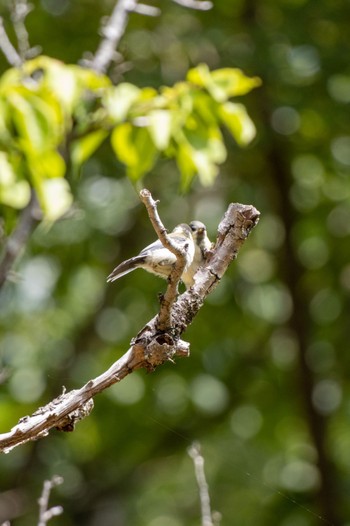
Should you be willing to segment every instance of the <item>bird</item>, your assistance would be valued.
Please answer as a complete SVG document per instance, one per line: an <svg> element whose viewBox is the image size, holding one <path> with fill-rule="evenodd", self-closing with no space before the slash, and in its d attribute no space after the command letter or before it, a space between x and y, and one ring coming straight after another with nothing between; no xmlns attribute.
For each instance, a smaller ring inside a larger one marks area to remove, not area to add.
<svg viewBox="0 0 350 526"><path fill-rule="evenodd" d="M141 268L162 278L168 279L174 267L177 260L176 255L168 249L164 247L160 240L157 240L146 247L136 256L124 261L117 266L107 278L107 282L112 282L138 268ZM192 231L188 224L183 223L176 226L168 236L178 247L184 250L185 254L185 265L183 275L190 266L193 260L195 252L195 247L192 235ZM188 288L185 281L184 281L186 288Z"/></svg>
<svg viewBox="0 0 350 526"><path fill-rule="evenodd" d="M189 223L189 226L191 230L195 248L195 253L191 265L184 272L182 276L182 281L184 282L187 289L194 285L194 276L198 269L204 262L206 258L208 251L210 251L212 244L210 240L207 235L207 232L205 224L199 221L194 220Z"/></svg>

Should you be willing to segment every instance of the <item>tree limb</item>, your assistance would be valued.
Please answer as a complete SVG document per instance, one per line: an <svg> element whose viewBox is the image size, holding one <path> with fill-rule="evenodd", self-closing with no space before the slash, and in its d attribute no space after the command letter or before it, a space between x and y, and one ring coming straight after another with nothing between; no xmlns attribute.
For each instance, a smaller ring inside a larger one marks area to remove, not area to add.
<svg viewBox="0 0 350 526"><path fill-rule="evenodd" d="M34 191L32 191L31 197L29 203L23 210L17 226L8 239L6 243L0 264L0 289L7 279L12 266L26 244L40 217L40 208Z"/></svg>
<svg viewBox="0 0 350 526"><path fill-rule="evenodd" d="M9 432L0 434L0 450L6 452L23 443L46 436L50 429L73 430L75 422L84 417L92 407L91 399L97 394L121 380L135 370L143 368L151 372L159 365L172 360L177 356L189 356L189 344L180 338L203 304L206 297L217 286L232 260L237 257L238 251L259 220L259 213L252 205L230 204L218 228L218 239L207 263L197 271L194 286L181 295L173 305L172 312L172 328L164 332L158 331L158 315L147 323L132 341L129 350L106 371L97 377L88 381L82 388L62 394L45 406L38 409L33 415L23 417Z"/></svg>

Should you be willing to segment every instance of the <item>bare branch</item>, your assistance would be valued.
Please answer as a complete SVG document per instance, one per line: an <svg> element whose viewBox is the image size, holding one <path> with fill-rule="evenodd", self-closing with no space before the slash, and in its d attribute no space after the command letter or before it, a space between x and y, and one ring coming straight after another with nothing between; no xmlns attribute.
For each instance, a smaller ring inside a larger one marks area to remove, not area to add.
<svg viewBox="0 0 350 526"><path fill-rule="evenodd" d="M152 6L144 4L139 4L135 6L134 11L135 12L142 15L147 16L156 17L160 15L161 14L161 10L159 8Z"/></svg>
<svg viewBox="0 0 350 526"><path fill-rule="evenodd" d="M130 12L137 12L144 15L151 16L156 16L161 12L157 8L142 4L138 4L138 0L118 0L116 3L111 15L101 31L103 38L100 43L95 55L91 61L87 61L87 65L92 69L101 73L105 73L109 65L116 58L116 51L121 38L124 34Z"/></svg>
<svg viewBox="0 0 350 526"><path fill-rule="evenodd" d="M194 465L195 474L198 486L200 499L201 509L201 522L202 526L214 526L210 504L209 488L206 479L204 469L204 458L201 453L200 445L198 442L194 442L187 450L190 457L192 458Z"/></svg>
<svg viewBox="0 0 350 526"><path fill-rule="evenodd" d="M42 494L38 500L39 506L39 519L38 526L46 526L47 522L54 517L62 514L64 509L60 506L56 506L48 509L50 494L53 488L63 483L63 478L59 476L55 475L50 479L44 482Z"/></svg>
<svg viewBox="0 0 350 526"><path fill-rule="evenodd" d="M21 57L12 44L6 32L4 25L3 19L4 18L0 17L0 48L9 64L14 67L21 67L22 63Z"/></svg>
<svg viewBox="0 0 350 526"><path fill-rule="evenodd" d="M80 416L77 420L84 416L84 411L78 411L83 407L88 415L89 400L99 393L122 379L137 369L144 368L149 371L153 371L156 367L179 356L189 356L189 344L180 338L203 304L206 297L217 286L232 260L236 257L240 248L259 220L259 213L252 205L231 204L219 226L217 241L210 258L204 267L199 268L197 272L194 286L179 297L172 307L172 327L166 331L160 332L158 326L158 315L148 322L132 341L130 349L106 371L96 378L89 381L79 389L64 393L45 406L36 411L33 415L21 418L18 424L7 433L0 434L0 450L6 452L22 443L46 436L52 428L65 429L67 425L71 431L69 416L77 409Z"/></svg>
<svg viewBox="0 0 350 526"><path fill-rule="evenodd" d="M162 297L160 311L158 317L158 328L161 332L172 326L171 317L171 308L176 299L178 292L178 285L186 263L186 255L183 250L171 241L167 234L167 231L162 223L157 210L157 202L153 200L151 194L148 190L144 189L140 191L140 197L146 208L153 227L163 245L175 255L177 259L175 266L169 278L166 292Z"/></svg>
<svg viewBox="0 0 350 526"><path fill-rule="evenodd" d="M178 4L184 7L192 9L205 11L208 10L212 9L213 5L214 4L210 1L206 0L201 1L199 0L173 0L173 2Z"/></svg>
<svg viewBox="0 0 350 526"><path fill-rule="evenodd" d="M17 38L18 48L18 52L11 42L6 32L4 25L3 18L0 16L0 47L5 57L11 66L19 68L22 66L25 60L34 56L40 52L41 47L35 47L31 48L29 42L29 38L27 30L25 26L25 20L27 16L31 11L33 7L31 4L28 4L27 0L12 0L10 8L12 24Z"/></svg>
<svg viewBox="0 0 350 526"><path fill-rule="evenodd" d="M8 239L0 263L0 289L7 279L12 266L26 244L40 217L40 211L38 202L34 191L32 191L31 198L28 204L24 209L20 217L17 227Z"/></svg>
<svg viewBox="0 0 350 526"><path fill-rule="evenodd" d="M24 62L25 61L30 50L29 37L28 32L25 26L25 20L27 16L33 8L32 4L28 4L26 0L13 0L12 4L11 13L11 18L16 35L18 44L19 56L21 57L21 61Z"/></svg>

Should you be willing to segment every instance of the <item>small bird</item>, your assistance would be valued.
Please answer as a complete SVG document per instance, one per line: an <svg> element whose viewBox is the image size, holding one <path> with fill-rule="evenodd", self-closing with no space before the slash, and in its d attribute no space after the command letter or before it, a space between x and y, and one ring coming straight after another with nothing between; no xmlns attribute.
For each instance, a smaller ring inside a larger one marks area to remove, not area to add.
<svg viewBox="0 0 350 526"><path fill-rule="evenodd" d="M118 265L107 278L107 282L112 282L132 271L138 268L142 268L147 271L165 279L168 279L175 265L177 259L174 253L164 247L159 239L143 249L138 255L127 260ZM177 246L185 251L186 262L183 274L187 271L193 260L195 252L195 247L192 235L192 231L188 224L183 223L176 226L173 231L168 236ZM186 282L181 278L184 282L188 289Z"/></svg>
<svg viewBox="0 0 350 526"><path fill-rule="evenodd" d="M182 280L185 284L187 289L194 285L194 276L198 269L204 262L208 252L211 248L212 244L207 235L206 226L202 222L198 221L192 221L189 225L191 229L195 248L195 252L194 257L192 263L186 271L185 270L182 276Z"/></svg>

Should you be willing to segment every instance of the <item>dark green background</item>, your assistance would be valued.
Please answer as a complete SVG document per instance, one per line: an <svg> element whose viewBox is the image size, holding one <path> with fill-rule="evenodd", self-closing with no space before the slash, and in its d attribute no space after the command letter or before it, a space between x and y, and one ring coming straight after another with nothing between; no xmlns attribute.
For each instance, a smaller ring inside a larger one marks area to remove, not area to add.
<svg viewBox="0 0 350 526"><path fill-rule="evenodd" d="M239 256L184 336L191 342L191 357L157 369L154 374L138 372L96 398L94 412L69 435L53 431L44 440L20 447L0 458L0 522L11 518L11 525L27 526L37 523L37 501L44 480L55 474L64 476L64 484L54 491L51 501L64 506L64 515L51 521L53 525L120 526L194 526L200 524L199 498L192 463L185 450L196 438L202 445L213 508L223 513L222 525L253 526L350 525L350 468L349 335L350 133L349 0L216 0L212 12L189 11L168 1L159 2L163 15L151 19L133 13L119 49L124 61L111 72L114 79L158 87L183 79L189 67L205 61L211 68L240 67L246 74L260 76L264 85L242 99L258 128L254 143L242 151L227 137L229 155L214 186L206 189L195 183L188 195L179 194L176 164L162 160L143 182L160 201L159 212L167 227L196 218L205 222L213 240L218 222L231 201L254 204L261 212L261 220ZM84 169L76 194L74 214L47 230L39 226L16 269L21 279L5 286L0 295L1 358L3 371L0 398L0 432L8 431L18 420L66 389L76 388L100 373L127 350L130 339L157 310L157 292L164 290L165 283L139 270L110 285L104 280L116 263L134 254L155 238L137 194L106 143ZM43 53L72 64L97 47L100 18L110 13L114 2L41 0L27 19L32 45L41 45ZM1 2L1 11L7 20L7 2ZM8 67L1 57L2 72Z"/></svg>

